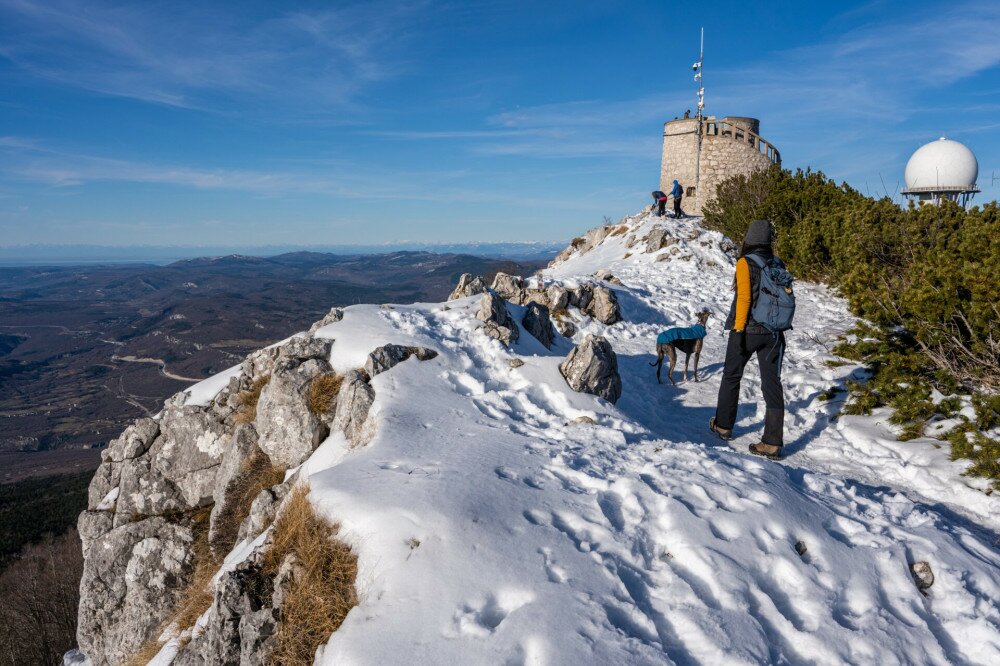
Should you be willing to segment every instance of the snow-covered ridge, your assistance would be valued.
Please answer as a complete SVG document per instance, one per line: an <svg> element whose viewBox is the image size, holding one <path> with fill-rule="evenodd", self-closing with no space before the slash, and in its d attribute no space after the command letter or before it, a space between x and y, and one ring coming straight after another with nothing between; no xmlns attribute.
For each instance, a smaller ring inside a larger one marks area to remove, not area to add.
<svg viewBox="0 0 1000 666"><path fill-rule="evenodd" d="M104 600L105 614L85 625L109 635L151 631L160 621L146 617L190 576L188 526L151 513L154 505L181 507L215 502L249 430L232 427L237 394L264 373L276 378L265 387L253 429L257 447L298 465L287 483L309 481L312 500L359 554L361 602L321 651L317 663L570 663L990 663L1000 660L1000 499L988 496L928 442L897 443L877 418L834 417L838 401L820 402L819 393L844 382L855 367L827 367L833 341L854 323L843 302L819 285L798 285L799 310L785 365L787 457L780 465L745 455L763 417L755 369L747 371L736 439L728 445L708 436L725 341L720 325L731 298L732 244L694 219L680 221L637 215L586 234L527 284L531 288L599 282L614 292L624 320L609 326L569 306L574 338L558 337L550 350L524 330L510 348L483 333L478 294L441 304L351 306L302 336L254 354L247 362L172 399L156 423L139 422L115 443L91 490L92 509L80 517L93 588L83 590ZM296 410L297 378L326 367L344 375L371 363L370 353L387 345L420 351L382 371L357 375L316 450L302 449L304 434L323 430ZM690 322L706 303L715 311L702 355L702 382L659 386L649 365L657 332ZM624 389L616 405L569 389L557 366L586 335L602 335L614 349ZM266 539L266 520L258 517L224 560L230 571ZM927 561L936 579L930 589L918 590L909 567ZM118 652L89 653L94 663L118 663ZM128 521L122 504L142 505L142 520ZM212 607L193 634L213 626ZM177 641L161 654L161 663L171 663ZM507 304L518 324L525 308ZM275 487L271 512L287 491ZM98 645L90 635L80 637L84 648Z"/></svg>

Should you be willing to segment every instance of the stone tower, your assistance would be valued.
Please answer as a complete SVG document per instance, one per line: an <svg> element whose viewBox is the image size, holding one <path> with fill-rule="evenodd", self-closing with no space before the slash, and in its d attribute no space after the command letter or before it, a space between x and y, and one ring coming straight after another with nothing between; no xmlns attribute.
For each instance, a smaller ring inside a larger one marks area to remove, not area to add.
<svg viewBox="0 0 1000 666"><path fill-rule="evenodd" d="M700 214L705 204L712 198L719 183L735 175L747 173L781 163L779 151L759 135L759 119L744 117L726 117L720 120L713 116L702 118L692 117L665 122L661 168L660 189L669 193L676 178L684 188L683 208L687 213Z"/></svg>

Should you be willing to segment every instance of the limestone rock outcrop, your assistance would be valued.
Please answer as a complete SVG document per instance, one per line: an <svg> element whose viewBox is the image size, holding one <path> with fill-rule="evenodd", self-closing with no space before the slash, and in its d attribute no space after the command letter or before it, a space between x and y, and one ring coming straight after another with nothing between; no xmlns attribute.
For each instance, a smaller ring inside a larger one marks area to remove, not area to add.
<svg viewBox="0 0 1000 666"><path fill-rule="evenodd" d="M84 557L77 637L80 650L94 666L121 664L158 636L188 593L200 561L209 556L221 561L233 544L263 535L293 486L295 476L270 487L246 486L249 470L261 470L260 485L282 479L281 470L301 464L332 429L341 429L352 446L368 442L375 429L369 414L376 394L364 369L346 372L332 408L318 415L310 412L308 391L313 378L332 371L329 361L333 341L300 335L284 343L251 353L224 387L211 399L187 390L170 398L156 417L138 419L107 447L88 491L88 506L78 519ZM205 626L196 631L177 658L177 664L267 663L267 642L274 629L279 606L255 601L258 580L252 583L253 556L224 577L216 589L216 602ZM371 357L382 373L407 356L430 359L437 353L429 349L389 345L374 351ZM291 563L272 580L279 601L282 576L291 575ZM329 323L343 316L335 310L322 320Z"/></svg>
<svg viewBox="0 0 1000 666"><path fill-rule="evenodd" d="M569 245L558 255L553 260L549 265L554 266L561 263L573 255L585 253L597 246L609 235L617 229L621 227L621 223L617 225L608 225L597 227L588 231L584 236L573 239Z"/></svg>
<svg viewBox="0 0 1000 666"><path fill-rule="evenodd" d="M474 276L470 273L465 273L460 276L458 284L448 297L449 301L484 293L488 287L481 276Z"/></svg>
<svg viewBox="0 0 1000 666"><path fill-rule="evenodd" d="M611 325L622 320L621 311L617 297L614 291L606 287L598 285L593 288L592 297L588 307L583 310L605 325Z"/></svg>
<svg viewBox="0 0 1000 666"><path fill-rule="evenodd" d="M266 574L264 568L264 545L256 549L232 570L222 575L217 586L208 620L199 633L181 647L173 662L173 666L211 666L217 664L237 664L241 666L265 666L271 663L271 653L280 615L282 592L292 578L294 567L293 556L287 556L273 578Z"/></svg>
<svg viewBox="0 0 1000 666"><path fill-rule="evenodd" d="M87 551L81 586L78 626L79 648L96 664L120 664L126 662L158 629L182 595L193 572L194 562L191 546L195 538L190 520L172 522L163 517L155 516L113 529L102 536Z"/></svg>
<svg viewBox="0 0 1000 666"><path fill-rule="evenodd" d="M652 253L674 244L678 242L677 238L673 236L663 227L655 227L646 235L646 253Z"/></svg>
<svg viewBox="0 0 1000 666"><path fill-rule="evenodd" d="M433 359L439 355L437 351L423 347L415 346L406 346L394 344L388 344L378 348L369 354L364 367L369 377L373 377L389 369L413 356L422 361Z"/></svg>
<svg viewBox="0 0 1000 666"><path fill-rule="evenodd" d="M343 432L352 445L358 446L368 442L371 434L366 427L367 418L375 397L375 393L366 376L357 371L349 371L344 376L333 420L333 427Z"/></svg>
<svg viewBox="0 0 1000 666"><path fill-rule="evenodd" d="M547 348L551 348L555 337L555 333L550 318L548 308L535 302L531 302L527 305L525 314L522 320L522 324L527 332L537 339L541 344Z"/></svg>
<svg viewBox="0 0 1000 666"><path fill-rule="evenodd" d="M230 527L221 525L220 521L225 520L230 513L228 504L233 501L234 487L240 482L241 474L250 460L256 455L263 455L258 446L258 437L256 429L252 423L239 424L223 454L214 485L213 498L214 503L210 517L209 530L209 542L215 552L219 538L219 532ZM224 551L216 554L225 555ZM228 548L233 544L225 544Z"/></svg>
<svg viewBox="0 0 1000 666"><path fill-rule="evenodd" d="M609 342L603 337L589 335L571 351L564 362L559 366L560 372L574 391L596 395L614 403L620 398L622 391L622 383L618 368L617 358Z"/></svg>
<svg viewBox="0 0 1000 666"><path fill-rule="evenodd" d="M484 293L480 301L480 307L475 317L484 322L483 331L489 336L499 340L508 346L516 342L519 336L519 329L513 318L507 310L505 300L491 289Z"/></svg>
<svg viewBox="0 0 1000 666"><path fill-rule="evenodd" d="M338 322L343 319L344 313L342 308L335 307L331 309L329 313L320 320L314 323L310 328L308 332L310 336L316 333L321 328L330 324Z"/></svg>
<svg viewBox="0 0 1000 666"><path fill-rule="evenodd" d="M257 406L257 427L259 435L259 446L275 464L284 467L293 467L302 463L329 433L329 428L320 417L309 409L305 397L310 383L315 377L332 370L328 361L331 344L329 340L302 338L293 338L281 351L267 384L263 387Z"/></svg>
<svg viewBox="0 0 1000 666"><path fill-rule="evenodd" d="M492 284L491 289L501 297L510 302L517 304L523 304L525 295L525 285L523 277L507 274L499 271L495 276Z"/></svg>
<svg viewBox="0 0 1000 666"><path fill-rule="evenodd" d="M564 310L570 305L571 291L561 285L553 284L546 289L547 305L551 311Z"/></svg>

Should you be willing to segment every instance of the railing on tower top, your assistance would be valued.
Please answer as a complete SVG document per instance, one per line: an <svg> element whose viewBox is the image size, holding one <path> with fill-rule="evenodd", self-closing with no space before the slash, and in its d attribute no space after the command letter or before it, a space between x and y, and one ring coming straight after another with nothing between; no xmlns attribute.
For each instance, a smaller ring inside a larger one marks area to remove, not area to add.
<svg viewBox="0 0 1000 666"><path fill-rule="evenodd" d="M780 164L780 153L774 146L757 134L737 125L721 120L704 120L704 131L706 136L716 136L727 137L736 141L744 141L756 148L773 164Z"/></svg>

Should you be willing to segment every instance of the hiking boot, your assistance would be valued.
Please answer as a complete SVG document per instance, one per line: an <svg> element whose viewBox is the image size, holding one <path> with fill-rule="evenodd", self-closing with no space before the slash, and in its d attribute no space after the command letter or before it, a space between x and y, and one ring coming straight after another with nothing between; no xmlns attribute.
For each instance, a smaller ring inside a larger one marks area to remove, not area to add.
<svg viewBox="0 0 1000 666"><path fill-rule="evenodd" d="M720 427L716 425L716 421L715 417L711 417L709 424L709 429L713 432L717 434L720 438L726 441L730 440L732 436L732 430Z"/></svg>
<svg viewBox="0 0 1000 666"><path fill-rule="evenodd" d="M768 444L762 442L757 444L753 444L749 446L749 452L753 454L765 457L771 460L780 460L782 456L781 455L782 447Z"/></svg>

